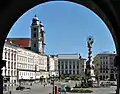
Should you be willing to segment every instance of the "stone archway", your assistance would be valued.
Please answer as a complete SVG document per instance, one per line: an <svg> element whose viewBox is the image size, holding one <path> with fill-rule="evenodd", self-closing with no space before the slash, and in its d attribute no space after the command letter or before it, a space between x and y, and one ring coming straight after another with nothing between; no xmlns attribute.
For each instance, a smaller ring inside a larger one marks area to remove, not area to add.
<svg viewBox="0 0 120 94"><path fill-rule="evenodd" d="M81 0L65 0L67 1L74 2L80 4L81 4L87 7L96 13L106 24L111 32L112 35L115 43L118 56L119 58L120 52L120 39L119 41L120 35L119 36L118 31L120 31L120 14L119 10L117 10L119 6L120 2L120 1L112 0ZM0 24L1 25L0 28L0 59L1 60L0 64L0 68L2 68L5 64L4 60L3 62L2 59L2 54L4 43L5 40L11 28L17 19L28 10L33 7L39 4L50 1L50 0L47 1L43 0L18 0L12 0L14 1L5 2L1 3L0 6L1 7ZM0 94L4 93L2 91L3 88L2 87L3 80L2 82L2 76L0 76L0 82L1 80L0 89ZM116 2L119 5L115 5ZM117 60L118 61L120 61L118 57ZM116 63L116 67L118 64L120 63Z"/></svg>

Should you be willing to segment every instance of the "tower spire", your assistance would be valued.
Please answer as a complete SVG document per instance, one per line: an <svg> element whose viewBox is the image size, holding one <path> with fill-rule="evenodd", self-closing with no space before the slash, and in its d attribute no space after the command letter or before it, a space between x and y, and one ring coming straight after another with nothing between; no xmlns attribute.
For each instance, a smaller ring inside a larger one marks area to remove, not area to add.
<svg viewBox="0 0 120 94"><path fill-rule="evenodd" d="M38 53L44 54L44 45L45 47L44 42L44 26L41 21L39 21L38 17L35 15L37 14L35 14L32 20L31 29L31 50Z"/></svg>
<svg viewBox="0 0 120 94"><path fill-rule="evenodd" d="M36 13L34 17L38 17L36 15Z"/></svg>

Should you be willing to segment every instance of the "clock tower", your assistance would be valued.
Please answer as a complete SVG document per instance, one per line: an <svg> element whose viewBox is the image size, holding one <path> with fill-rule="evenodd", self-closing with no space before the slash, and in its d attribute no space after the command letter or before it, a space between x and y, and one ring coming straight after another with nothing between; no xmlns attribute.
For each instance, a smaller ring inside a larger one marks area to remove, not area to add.
<svg viewBox="0 0 120 94"><path fill-rule="evenodd" d="M40 21L39 20L37 16L35 15L32 20L31 29L31 50L37 53L44 54L45 53L44 49L45 45L44 40L45 34L44 30L44 26L42 22Z"/></svg>

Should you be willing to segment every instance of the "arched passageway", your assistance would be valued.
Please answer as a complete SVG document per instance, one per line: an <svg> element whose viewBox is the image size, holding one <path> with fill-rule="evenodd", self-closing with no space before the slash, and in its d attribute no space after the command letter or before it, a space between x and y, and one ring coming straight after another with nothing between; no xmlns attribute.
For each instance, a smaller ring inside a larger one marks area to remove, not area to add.
<svg viewBox="0 0 120 94"><path fill-rule="evenodd" d="M120 1L116 0L85 0L65 0L68 1L74 2L80 4L81 4L87 7L96 13L106 24L111 32L112 35L116 46L116 50L118 55L116 58L116 66L119 66L120 50L120 33L119 35L120 27L120 16L119 7ZM39 4L50 1L40 0L23 0L25 1L21 0L17 1L16 0L12 0L8 2L4 2L0 4L1 9L0 22L1 26L0 27L0 58L0 68L2 68L5 64L4 60L3 62L2 59L2 53L5 39L7 36L12 26L18 18L28 10L33 7ZM0 82L1 80L0 89L0 94L4 93L2 91L3 88L2 85L3 81L2 80L2 76L0 76ZM2 74L2 71L1 72Z"/></svg>

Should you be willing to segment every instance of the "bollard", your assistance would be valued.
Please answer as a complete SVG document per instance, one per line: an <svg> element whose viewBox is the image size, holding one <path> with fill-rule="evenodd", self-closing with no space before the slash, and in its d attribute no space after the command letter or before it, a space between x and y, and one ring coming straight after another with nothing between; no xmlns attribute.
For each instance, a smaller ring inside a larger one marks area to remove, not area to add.
<svg viewBox="0 0 120 94"><path fill-rule="evenodd" d="M55 86L55 94L58 94L58 86Z"/></svg>

